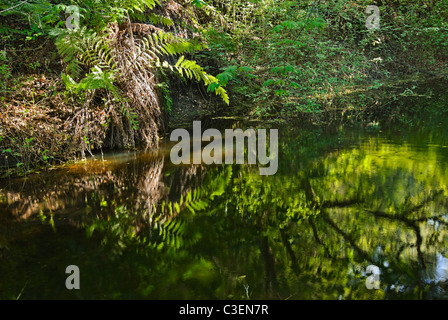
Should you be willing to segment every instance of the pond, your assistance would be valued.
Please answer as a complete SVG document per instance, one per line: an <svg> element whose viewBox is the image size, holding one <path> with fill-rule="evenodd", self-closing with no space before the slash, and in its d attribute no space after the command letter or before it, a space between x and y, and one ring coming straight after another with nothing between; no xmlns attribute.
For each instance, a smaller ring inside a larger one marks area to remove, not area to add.
<svg viewBox="0 0 448 320"><path fill-rule="evenodd" d="M277 174L260 176L257 164L207 165L203 164L175 165L169 160L172 143L164 143L159 152L107 153L94 159L22 178L2 180L0 184L0 299L444 299L448 298L448 129L443 123L425 126L373 125L367 128L307 128L296 125L271 125L279 130L279 160ZM80 271L80 290L66 289L66 267L76 265ZM219 128L256 128L260 124L220 120Z"/></svg>

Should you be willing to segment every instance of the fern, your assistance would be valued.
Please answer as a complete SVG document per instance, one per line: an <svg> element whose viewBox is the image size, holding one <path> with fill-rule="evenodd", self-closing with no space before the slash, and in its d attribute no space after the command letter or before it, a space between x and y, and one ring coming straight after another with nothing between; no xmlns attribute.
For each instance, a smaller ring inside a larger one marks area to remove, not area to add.
<svg viewBox="0 0 448 320"><path fill-rule="evenodd" d="M100 83L98 70L111 75L117 72L111 49L105 37L84 27L76 31L67 31L59 36L56 43L58 50L67 66L67 73L74 79L79 77L84 67L89 73L86 79L82 80L76 88L76 92L83 88L89 89L102 84L104 88L114 88L103 79ZM149 67L166 68L190 79L195 79L203 82L205 86L209 86L208 91L213 91L222 98L225 103L229 105L229 98L225 90L217 78L205 72L203 68L194 61L185 59L184 55L180 56L174 66L167 61L169 60L161 59L166 56L174 56L189 53L203 48L202 45L177 37L170 33L158 32L147 36L137 43L136 50L136 56L145 56L145 60ZM93 74L93 70L97 70Z"/></svg>
<svg viewBox="0 0 448 320"><path fill-rule="evenodd" d="M219 84L219 80L215 77L209 74L200 66L194 61L185 59L184 55L180 56L174 66L166 60L161 60L161 57L166 56L174 56L199 50L203 48L203 46L199 44L180 38L174 36L170 33L159 32L146 37L142 41L142 53L149 59L153 66L160 68L166 68L190 79L195 79L198 81L202 81L207 87L211 84L216 84L212 87L208 87L208 91L213 91L222 98L227 105L229 104L229 98L224 88Z"/></svg>
<svg viewBox="0 0 448 320"><path fill-rule="evenodd" d="M171 33L159 32L158 33L154 33L143 38L142 43L142 49L148 51L152 52L159 56L166 55L176 55L186 53L191 53L195 51L200 50L204 48L204 46L188 40L176 37Z"/></svg>
<svg viewBox="0 0 448 320"><path fill-rule="evenodd" d="M129 66L136 70L142 70L146 68L162 68L169 69L183 77L203 82L208 92L212 91L223 99L224 103L229 104L229 97L218 79L208 73L194 61L185 59L185 55L204 48L204 46L196 42L178 37L168 32L159 32L148 34L140 39L135 37L131 51L123 50L117 55L108 41L107 31L94 32L85 26L75 31L71 30L59 30L53 34L57 35L56 44L58 51L66 64L67 75L62 75L67 88L79 94L82 90L91 90L103 88L109 90L119 101L119 90L114 84L114 79L117 79L119 74L126 74L126 70L120 70ZM106 11L111 13L110 21L114 21L123 14L122 10L126 9L125 14L138 13L143 13L145 6L151 9L159 2L155 0L143 0L144 7L141 0L129 0L118 3L118 0L113 0L112 4L104 0L97 2L90 1L90 6L96 6L100 3L107 2ZM157 23L168 26L172 24L171 20L151 12L147 17L153 23ZM169 57L176 57L177 62L173 64L169 62ZM126 63L121 63L124 58Z"/></svg>
<svg viewBox="0 0 448 320"><path fill-rule="evenodd" d="M70 75L61 74L67 89L73 89L75 93L77 93L88 90L103 89L107 89L114 93L118 93L118 88L113 84L114 78L114 73L111 71L105 72L97 66L77 84Z"/></svg>
<svg viewBox="0 0 448 320"><path fill-rule="evenodd" d="M184 59L184 56L181 56L174 67L174 68L181 75L185 74L190 79L194 78L198 81L203 81L206 86L209 86L207 90L208 92L213 91L222 98L224 102L228 105L229 103L229 98L226 91L223 87L219 85L219 80L215 77L205 72L201 66L197 65L195 61L187 60ZM214 84L214 86L210 87L211 84Z"/></svg>
<svg viewBox="0 0 448 320"><path fill-rule="evenodd" d="M68 33L66 36L62 35L59 36L56 41L56 46L61 57L63 62L67 64L66 71L75 78L82 72L82 63L77 58L77 54L81 49L79 46L79 42L76 34L72 33Z"/></svg>
<svg viewBox="0 0 448 320"><path fill-rule="evenodd" d="M173 25L174 24L172 20L166 17L151 13L148 17L149 21L153 24L158 24L163 25L168 27Z"/></svg>
<svg viewBox="0 0 448 320"><path fill-rule="evenodd" d="M130 17L140 19L144 16L145 8L154 9L157 4L161 2L157 0L75 0L74 4L87 8L86 13L87 13L86 20L92 27L96 27L100 26L101 28L111 23L126 20ZM103 13L100 15L97 13L99 12ZM100 16L101 20L97 18Z"/></svg>
<svg viewBox="0 0 448 320"><path fill-rule="evenodd" d="M89 30L85 27L84 27L76 31L67 31L60 34L56 41L56 46L60 55L63 57L63 62L67 64L66 70L68 74L74 78L78 78L83 70L83 67L90 69L99 68L107 72L115 70L115 64L112 57L111 49L103 36Z"/></svg>

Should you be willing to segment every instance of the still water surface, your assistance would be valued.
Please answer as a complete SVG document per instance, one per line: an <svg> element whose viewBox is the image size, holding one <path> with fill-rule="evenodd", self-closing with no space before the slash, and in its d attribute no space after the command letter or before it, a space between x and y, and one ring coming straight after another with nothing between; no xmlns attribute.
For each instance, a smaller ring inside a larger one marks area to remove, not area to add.
<svg viewBox="0 0 448 320"><path fill-rule="evenodd" d="M174 166L169 159L170 146L166 145L157 153L132 153L104 154L104 162L100 158L25 178L0 181L0 299L381 299L447 299L448 259L448 130L443 125L409 129L396 126L366 129L309 129L282 125L279 129L279 170L274 176L260 176L256 165L206 165ZM66 290L67 265L77 265L80 270L80 290ZM380 268L379 289L367 289L365 268L371 264ZM246 127L238 122L226 127Z"/></svg>

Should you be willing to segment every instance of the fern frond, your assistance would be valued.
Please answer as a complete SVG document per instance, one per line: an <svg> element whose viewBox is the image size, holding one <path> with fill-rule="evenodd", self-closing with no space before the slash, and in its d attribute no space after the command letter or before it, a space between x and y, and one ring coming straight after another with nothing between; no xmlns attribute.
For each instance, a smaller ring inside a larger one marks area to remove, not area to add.
<svg viewBox="0 0 448 320"><path fill-rule="evenodd" d="M89 30L85 27L76 30L63 33L58 37L56 43L58 50L67 66L66 71L71 78L80 81L77 87L81 90L93 88L114 88L111 80L112 75L117 72L117 62L111 47L105 36ZM222 98L225 103L229 105L229 99L227 93L217 78L208 74L194 61L185 59L184 55L203 48L201 44L175 36L171 33L165 32L155 32L136 41L131 56L126 52L121 56L137 69L151 67L166 68L190 79L194 79L208 86L208 91L213 91ZM168 62L164 57L169 56L180 56L174 65ZM82 70L89 74L83 79L79 80ZM147 0L148 4L155 2Z"/></svg>
<svg viewBox="0 0 448 320"><path fill-rule="evenodd" d="M66 71L74 78L78 78L83 69L83 66L88 69L92 69L97 67L107 72L115 69L115 63L112 57L111 50L105 38L101 35L89 30L85 26L76 31L69 31L61 34L56 41L56 46L60 55L62 56L63 60L67 64Z"/></svg>
<svg viewBox="0 0 448 320"><path fill-rule="evenodd" d="M181 54L190 53L194 51L200 50L204 48L204 46L194 42L174 36L172 33L158 32L144 37L142 41L144 50L148 50L153 52L159 55L177 55Z"/></svg>
<svg viewBox="0 0 448 320"><path fill-rule="evenodd" d="M114 93L118 93L118 88L113 84L114 80L114 75L112 71L107 72L103 72L99 67L94 67L92 72L87 75L77 84L70 75L62 74L62 78L68 90L72 90L77 93L87 90L103 89L107 89Z"/></svg>
<svg viewBox="0 0 448 320"><path fill-rule="evenodd" d="M219 80L215 77L205 72L202 67L195 62L197 61L187 60L182 55L178 60L174 66L174 69L181 75L185 74L190 79L194 78L198 81L203 81L206 86L213 84L218 84L212 88L212 92L213 91L222 98L225 103L229 106L229 99L228 95L226 91L223 87L219 85Z"/></svg>
<svg viewBox="0 0 448 320"><path fill-rule="evenodd" d="M170 25L171 27L174 23L172 20L166 17L152 13L148 16L149 21L153 24L157 24L169 27Z"/></svg>

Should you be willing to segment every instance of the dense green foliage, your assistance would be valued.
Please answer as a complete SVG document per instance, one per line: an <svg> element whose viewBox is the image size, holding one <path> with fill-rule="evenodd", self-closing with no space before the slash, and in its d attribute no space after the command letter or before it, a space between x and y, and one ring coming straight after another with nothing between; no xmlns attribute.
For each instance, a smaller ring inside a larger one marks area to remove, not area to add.
<svg viewBox="0 0 448 320"><path fill-rule="evenodd" d="M423 75L446 73L448 64L448 1L383 1L376 3L368 0L352 2L339 0L317 1L311 0L289 1L264 0L260 1L235 0L230 2L210 1L211 5L219 6L229 24L224 28L218 20L204 32L210 44L210 56L218 60L223 72L217 77L232 86L232 93L245 98L249 109L259 116L304 117L308 114L316 116L326 111L338 109L340 114L356 111L374 104L375 100L366 89L376 89L387 86L392 80L402 78L406 75L419 73ZM369 15L366 11L367 6L377 4L380 10L380 29L369 29L365 26Z"/></svg>
<svg viewBox="0 0 448 320"><path fill-rule="evenodd" d="M24 173L34 166L85 157L87 153L113 148L132 149L141 146L156 148L170 125L169 118L198 107L196 102L209 100L207 106L222 105L225 114L264 118L298 119L322 123L337 121L373 123L383 116L409 122L391 103L399 97L416 95L416 85L402 81L425 76L440 78L447 75L448 57L448 1L379 1L380 29L368 29L366 23L370 13L365 11L372 1L314 0L286 1L275 0L193 1L180 0L74 1L34 0L30 1L2 0L0 4L0 75L1 105L0 150L4 153L1 162L4 169L19 168ZM182 98L196 86L191 80L202 83L203 87L188 100ZM75 26L77 9L79 12L79 26ZM216 93L218 100L211 100L210 92Z"/></svg>
<svg viewBox="0 0 448 320"><path fill-rule="evenodd" d="M72 298L89 299L416 299L447 298L448 232L447 102L446 86L441 80L448 75L448 0L360 0L356 1L334 0L123 0L0 0L0 172L26 174L25 178L0 179L0 299ZM272 176L260 176L258 165L173 165L168 159L169 143L159 152L103 153L103 149L136 150L140 147L157 148L175 114L185 117L198 103L229 116L240 115L253 121L212 122L214 128L279 128L279 170ZM82 269L82 290L66 290L64 269L73 263ZM381 287L373 291L366 287L365 267L372 264L381 268ZM105 161L91 159L28 176L31 168L67 162L94 153ZM380 10L380 29L367 29L367 6L377 4ZM66 19L76 13L78 7L81 21ZM347 129L347 122L358 126Z"/></svg>
<svg viewBox="0 0 448 320"><path fill-rule="evenodd" d="M208 73L193 60L187 59L193 51L201 50L205 47L195 39L190 39L194 13L191 9L183 13L184 7L172 1L90 1L58 2L37 0L20 3L8 0L1 5L1 15L5 17L1 30L2 53L0 72L1 87L4 93L2 111L4 121L0 133L0 145L5 156L5 167L15 166L25 172L35 165L58 161L62 161L79 156L85 158L86 153L105 148L134 148L138 146L157 147L159 139L165 134L167 113L171 110L172 100L165 70L185 80L191 79L201 82L228 104L229 99L224 87L218 84L218 79ZM43 56L31 54L16 61L12 58L22 52L37 51L44 47ZM50 77L49 81L36 93L34 87ZM24 87L24 95L18 96L18 87ZM25 70L18 70L22 61L26 66ZM25 113L16 114L21 108L25 108ZM20 122L19 128L12 124Z"/></svg>

